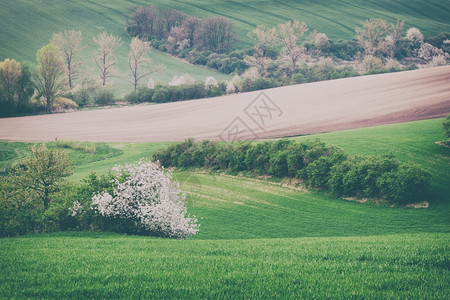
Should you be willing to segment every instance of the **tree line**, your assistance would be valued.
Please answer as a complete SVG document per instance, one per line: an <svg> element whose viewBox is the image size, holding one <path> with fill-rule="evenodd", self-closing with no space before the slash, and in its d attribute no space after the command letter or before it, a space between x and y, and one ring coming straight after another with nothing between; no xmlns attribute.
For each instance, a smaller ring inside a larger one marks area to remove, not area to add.
<svg viewBox="0 0 450 300"><path fill-rule="evenodd" d="M107 89L110 78L118 76L115 67L117 60L115 50L123 44L120 37L103 32L94 37L93 41L97 47L92 59L96 67L99 84L89 76L81 79L81 66L83 62L80 54L82 49L82 32L74 30L59 33L55 33L49 43L36 52L36 66L22 65L13 59L6 59L0 63L0 116L43 111L50 113L59 108L74 108L85 105L95 97L99 104L110 104L115 96ZM148 54L151 48L148 41L133 37L131 40L128 61L130 82L136 90L139 83L144 77L158 70L158 66L151 66ZM78 87L74 84L78 82Z"/></svg>

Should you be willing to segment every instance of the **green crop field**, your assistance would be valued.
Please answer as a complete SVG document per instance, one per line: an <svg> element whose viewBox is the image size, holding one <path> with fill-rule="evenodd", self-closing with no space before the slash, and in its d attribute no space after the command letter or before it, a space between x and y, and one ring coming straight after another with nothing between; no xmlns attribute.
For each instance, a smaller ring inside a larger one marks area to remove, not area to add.
<svg viewBox="0 0 450 300"><path fill-rule="evenodd" d="M42 234L3 240L0 244L1 261L0 288L0 298L122 298L171 299L240 299L271 298L308 299L446 299L450 296L448 284L450 278L449 265L449 234L409 234L377 236L238 240L169 240L102 233L62 233L58 234Z"/></svg>
<svg viewBox="0 0 450 300"><path fill-rule="evenodd" d="M84 35L84 47L83 54L85 61L84 67L86 71L94 72L92 56L95 49L91 38L100 32L106 31L122 38L124 45L117 51L119 77L115 81L116 88L120 95L132 89L127 80L127 58L129 39L124 30L125 22L130 6L156 4L162 7L171 7L182 11L191 16L206 17L214 15L222 15L232 20L240 40L239 46L250 45L246 34L257 25L273 26L289 19L296 19L306 22L310 28L326 33L332 39L354 39L354 28L367 18L380 17L392 22L397 19L406 20L406 28L414 26L420 28L424 34L437 34L450 31L450 12L444 1L434 0L425 2L416 0L412 1L373 0L367 1L360 0L330 1L221 1L217 0L207 1L203 0L169 1L158 0L154 1L138 1L116 0L107 1L95 0L90 1L82 0L67 1L59 0L37 0L33 1L21 0L16 1L0 0L0 59L13 58L19 61L35 62L35 54L38 49L47 44L54 33L72 29L81 30ZM167 82L175 75L189 74L198 80L203 80L208 76L213 76L217 79L226 79L231 77L209 70L182 62L156 50L152 50L151 57L154 63L164 65L163 70L150 76L157 82Z"/></svg>
<svg viewBox="0 0 450 300"><path fill-rule="evenodd" d="M312 298L372 298L445 299L450 296L449 207L450 149L434 143L444 139L440 126L442 119L428 120L314 135L294 139L319 138L327 143L339 146L351 154L366 155L392 153L401 161L415 161L432 174L432 192L429 208L411 208L393 207L340 199L319 191L304 190L273 181L200 171L178 171L174 174L187 196L188 211L199 218L201 225L199 233L187 240L171 240L104 233L74 232L32 235L0 240L0 266L3 271L0 275L0 297L103 298ZM70 179L77 181L93 170L102 173L117 163L148 157L168 143L104 144L83 143L72 147L91 149L87 151L67 149L76 166L75 173ZM27 155L30 143L1 142L2 168Z"/></svg>

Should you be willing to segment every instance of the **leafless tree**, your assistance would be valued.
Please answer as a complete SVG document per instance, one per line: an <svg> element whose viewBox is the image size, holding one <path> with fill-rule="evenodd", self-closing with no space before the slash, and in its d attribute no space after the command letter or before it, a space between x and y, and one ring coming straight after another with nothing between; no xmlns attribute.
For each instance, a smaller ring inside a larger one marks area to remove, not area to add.
<svg viewBox="0 0 450 300"><path fill-rule="evenodd" d="M164 23L165 23L166 28L165 32L168 33L173 29L171 28L177 27L182 25L183 20L187 18L186 14L180 11L170 8L168 8L162 12L163 17L165 21Z"/></svg>
<svg viewBox="0 0 450 300"><path fill-rule="evenodd" d="M282 58L287 61L290 66L290 74L291 78L295 73L297 64L303 58L305 54L305 47L301 45L301 41L303 36L308 30L307 26L304 22L300 22L296 20L293 22L289 21L283 24L279 24L278 28L279 30L279 37L282 45L283 45L282 53Z"/></svg>
<svg viewBox="0 0 450 300"><path fill-rule="evenodd" d="M196 38L198 38L198 33L201 28L201 19L197 18L187 18L183 20L182 27L186 34L186 38L188 41L190 46L193 47L197 44Z"/></svg>
<svg viewBox="0 0 450 300"><path fill-rule="evenodd" d="M200 37L197 39L202 42L197 45L203 50L207 50L215 52L220 53L228 52L232 47L235 37L232 24L229 20L223 17L210 17L202 20L201 29L198 33Z"/></svg>
<svg viewBox="0 0 450 300"><path fill-rule="evenodd" d="M130 51L128 57L129 67L131 72L132 78L132 82L134 87L134 91L136 91L140 80L146 76L157 71L158 71L158 67L152 69L149 65L151 60L149 59L148 54L150 50L150 42L134 37L131 42L130 47Z"/></svg>
<svg viewBox="0 0 450 300"><path fill-rule="evenodd" d="M98 47L97 51L93 57L95 62L97 66L100 71L100 77L102 80L102 85L105 86L107 79L114 76L116 71L113 67L117 62L114 53L115 49L122 45L121 38L114 36L111 34L109 35L105 32L103 32L94 37L94 41Z"/></svg>
<svg viewBox="0 0 450 300"><path fill-rule="evenodd" d="M126 28L128 33L133 36L138 36L142 38L148 38L152 37L155 33L156 21L160 13L159 9L154 5L150 6L146 6L134 7L131 10L131 17L127 20L126 24Z"/></svg>
<svg viewBox="0 0 450 300"><path fill-rule="evenodd" d="M67 80L69 89L71 90L73 86L73 81L77 78L78 74L78 69L81 64L81 62L78 56L81 50L81 45L82 35L81 31L70 30L63 33L57 33L52 36L51 43L52 43L60 48L65 63Z"/></svg>

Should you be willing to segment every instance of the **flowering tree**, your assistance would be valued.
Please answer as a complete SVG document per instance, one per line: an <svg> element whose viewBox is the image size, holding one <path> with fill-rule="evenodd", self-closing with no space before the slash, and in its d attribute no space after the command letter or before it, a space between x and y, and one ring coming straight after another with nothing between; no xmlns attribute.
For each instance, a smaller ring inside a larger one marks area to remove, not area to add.
<svg viewBox="0 0 450 300"><path fill-rule="evenodd" d="M136 163L128 164L112 169L117 173L113 182L115 187L112 195L107 192L100 193L93 196L92 200L92 208L102 216L110 218L116 218L132 222L137 232L148 232L155 235L178 238L184 238L192 235L198 232L199 225L197 219L193 216L187 215L186 204L184 200L185 195L181 194L177 182L171 180L171 173L166 172L154 163L142 160Z"/></svg>
<svg viewBox="0 0 450 300"><path fill-rule="evenodd" d="M289 21L286 23L278 25L279 32L279 36L281 43L283 47L281 53L283 61L284 59L290 67L290 78L296 73L296 67L298 63L305 55L306 50L301 41L303 36L308 30L307 26L304 22L300 22L296 20L293 22Z"/></svg>

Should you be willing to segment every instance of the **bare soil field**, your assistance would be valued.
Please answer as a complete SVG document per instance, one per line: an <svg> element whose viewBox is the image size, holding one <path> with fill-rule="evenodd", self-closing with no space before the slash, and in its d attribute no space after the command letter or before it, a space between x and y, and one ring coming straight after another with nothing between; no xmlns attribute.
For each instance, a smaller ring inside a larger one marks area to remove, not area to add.
<svg viewBox="0 0 450 300"><path fill-rule="evenodd" d="M266 90L199 100L153 105L143 105L67 113L0 119L0 139L23 141L50 141L56 139L101 142L128 142L179 141L191 136L198 140L205 139L215 140L254 139L309 134L440 117L450 113L450 66L395 73L374 75L297 85Z"/></svg>

